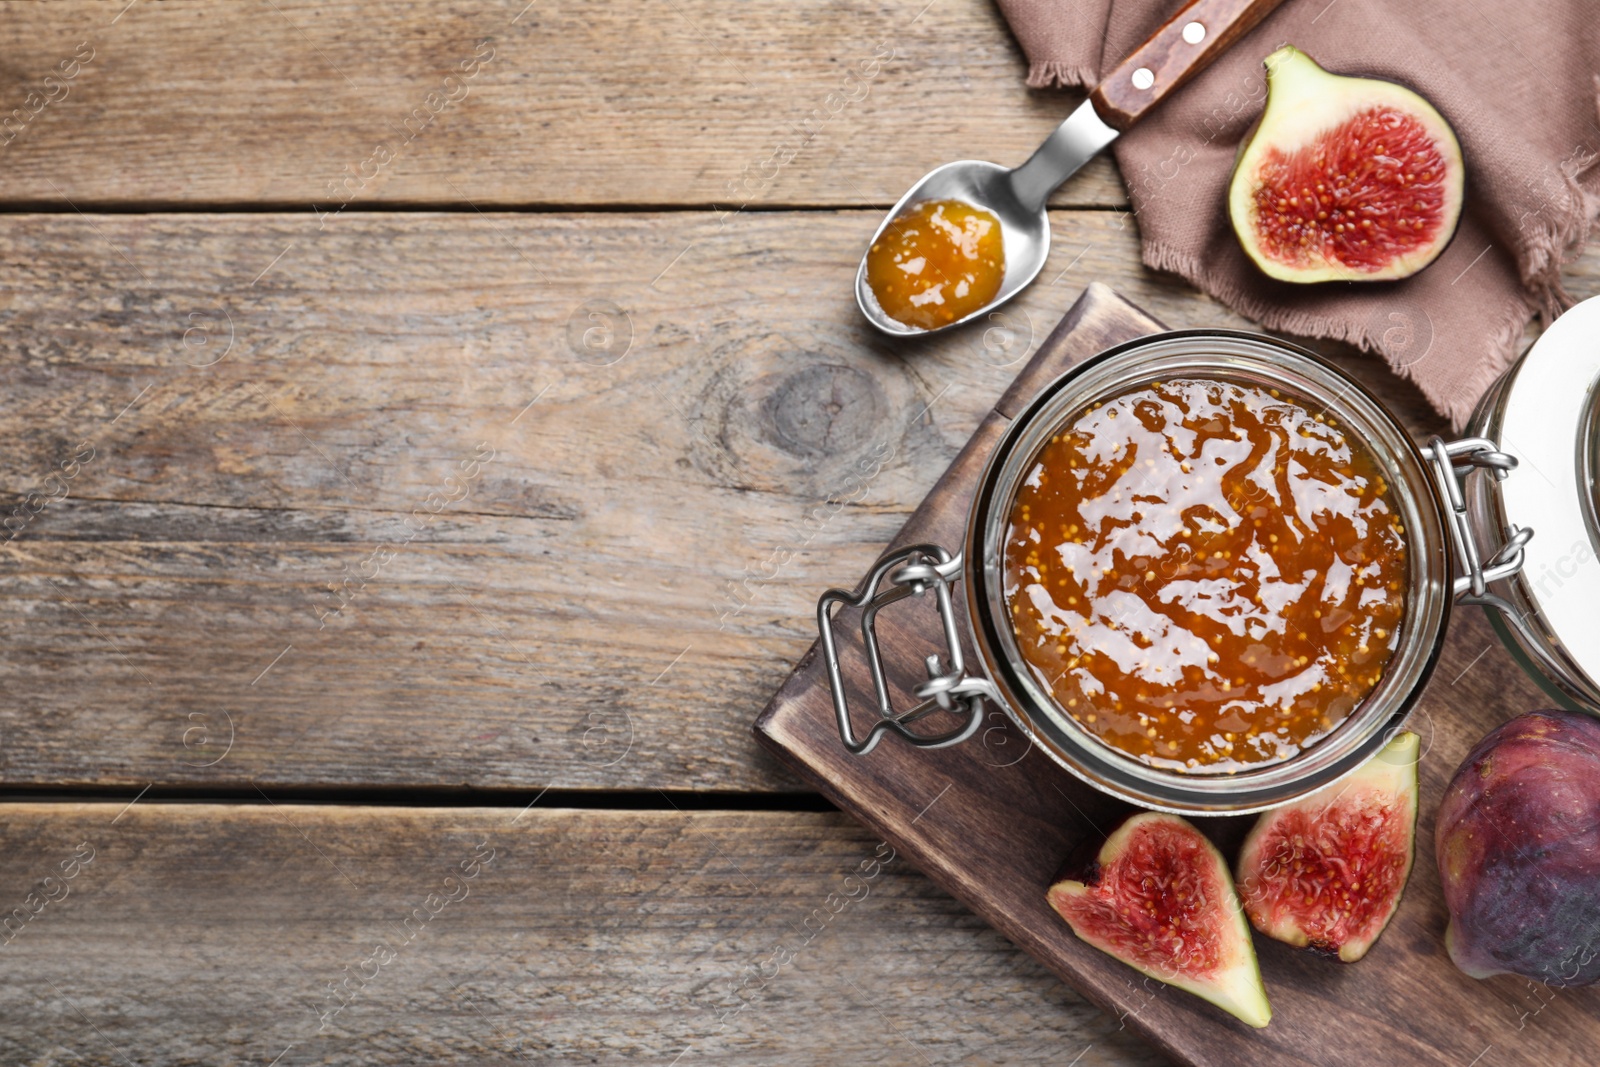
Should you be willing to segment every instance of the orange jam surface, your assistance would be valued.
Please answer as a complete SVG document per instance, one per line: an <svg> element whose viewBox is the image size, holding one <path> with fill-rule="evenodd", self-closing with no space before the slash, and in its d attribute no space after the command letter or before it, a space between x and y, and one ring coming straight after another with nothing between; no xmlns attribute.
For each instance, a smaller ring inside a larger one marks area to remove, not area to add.
<svg viewBox="0 0 1600 1067"><path fill-rule="evenodd" d="M1098 738L1154 767L1198 773L1232 772L1285 760L1333 730L1377 684L1395 647L1406 596L1406 547L1387 481L1362 443L1317 409L1274 389L1210 378L1141 385L1083 411L1043 446L1012 506L1005 552L1005 594L1022 655L1058 704Z"/></svg>
<svg viewBox="0 0 1600 1067"><path fill-rule="evenodd" d="M1001 224L994 214L958 200L920 201L894 219L873 244L867 256L867 282L882 309L890 318L907 325L929 330L956 321L988 304L999 292L1005 271Z"/></svg>

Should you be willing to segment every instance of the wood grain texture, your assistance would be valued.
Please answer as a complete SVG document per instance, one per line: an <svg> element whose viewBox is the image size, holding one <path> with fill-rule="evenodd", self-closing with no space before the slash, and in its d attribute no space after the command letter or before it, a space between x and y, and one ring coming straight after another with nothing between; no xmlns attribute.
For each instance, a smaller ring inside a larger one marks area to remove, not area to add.
<svg viewBox="0 0 1600 1067"><path fill-rule="evenodd" d="M919 347L890 347L860 328L847 282L882 209L932 165L963 156L1020 162L1079 98L1022 88L1025 63L991 5L834 0L803 6L717 2L136 5L6 5L0 24L0 202L12 211L0 231L1 516L14 536L0 552L0 789L122 787L135 804L5 804L0 833L0 919L88 842L96 857L13 939L0 932L0 1063L471 1063L494 1062L1156 1064L1162 1059L899 858L864 880L881 840L841 815L156 804L164 789L320 787L797 791L810 788L756 748L747 723L807 647L816 592L865 569L973 433L1039 340L1089 280L1107 281L1173 326L1241 325L1214 303L1139 266L1135 225L1117 211L1057 212L1052 260L1010 319ZM1527 699L1485 626L1465 612L1450 640L1464 672L1423 706L1429 719L1521 711ZM1548 1035L1585 1026L1593 1001L1501 985L1496 994L1529 1028L1479 1061L1551 1060ZM1056 194L1056 205L1120 209L1126 199L1111 163L1097 159ZM324 1028L326 986L362 969L379 940L396 954ZM1344 352L1418 430L1442 427L1408 387ZM1425 821L1460 747L1442 735L1425 759ZM464 899L435 908L480 841L496 850ZM1437 929L1411 925L1376 950L1435 952ZM1031 861L1077 830L1070 815L1023 844ZM1568 281L1580 296L1600 290L1591 255ZM1354 978L1305 965L1334 994ZM249 214L176 216L145 212L210 208Z"/></svg>
<svg viewBox="0 0 1600 1067"><path fill-rule="evenodd" d="M380 205L511 206L686 205L730 211L745 205L891 205L923 173L950 160L977 157L1015 166L1025 159L1082 96L1025 89L1026 64L992 4L848 0L789 5L744 4L725 0L651 0L645 3L407 2L380 5L275 0L262 4L192 5L140 4L115 18L122 4L7 5L0 30L0 114L23 111L0 136L0 201L58 207L270 205L305 213ZM1101 158L1055 195L1058 206L1122 205L1127 201L1113 165ZM85 42L90 60L71 66Z"/></svg>
<svg viewBox="0 0 1600 1067"><path fill-rule="evenodd" d="M1099 116L1114 129L1125 130L1229 48L1276 8L1283 0L1191 0L1131 53L1106 74L1090 95ZM1135 71L1145 70L1153 80L1142 89L1134 81ZM1184 36L1190 24L1201 27L1201 39L1191 42Z"/></svg>
<svg viewBox="0 0 1600 1067"><path fill-rule="evenodd" d="M14 696L0 711L0 775L9 786L167 783L771 790L801 787L759 754L746 725L811 641L816 592L865 567L921 498L1086 279L1109 276L1175 325L1240 321L1139 267L1130 236L1108 212L1058 214L1054 259L1003 330L960 332L922 347L890 347L862 325L847 286L872 213L745 213L723 228L693 215L350 215L322 232L301 216L13 216L0 239L11 283L0 295L3 378L0 516L24 511L22 527L0 552L0 609L8 635L0 659ZM432 514L429 494L454 495L481 442L496 450L462 498Z"/></svg>
<svg viewBox="0 0 1600 1067"><path fill-rule="evenodd" d="M1045 902L1044 889L1077 842L1103 831L1131 808L1095 791L1035 750L997 709L990 725L968 743L937 751L918 750L890 736L866 757L850 757L839 741L825 670L813 649L756 724L759 735L839 803L1012 940L1180 1062L1195 1065L1333 1065L1394 1062L1450 1067L1471 1063L1580 1063L1600 1040L1600 989L1551 992L1510 976L1477 982L1454 969L1441 942L1447 915L1432 854L1433 816L1445 784L1477 738L1514 713L1544 703L1536 688L1498 649L1481 613L1465 609L1454 618L1439 667L1410 723L1422 739L1418 858L1398 913L1371 953L1349 968L1258 936L1257 947L1274 1017L1268 1029L1256 1032L1200 1000L1149 980L1077 939ZM1036 387L1091 353L1158 328L1153 320L1098 286L1087 293L1063 324L1070 328L1043 345L1020 380ZM978 475L1009 418L996 410L892 544L959 544ZM942 647L936 614L896 604L875 621L895 708L909 708L924 654ZM870 718L873 691L855 627L841 612L837 625L846 689ZM1198 820L1232 861L1252 817ZM1548 1016L1555 1000L1564 1015Z"/></svg>
<svg viewBox="0 0 1600 1067"><path fill-rule="evenodd" d="M302 216L11 216L0 243L11 284L0 293L0 370L9 386L0 404L0 517L46 502L0 552L1 671L13 693L0 712L0 780L9 785L236 784L790 790L804 787L761 754L745 727L811 642L815 596L866 568L945 469L1043 335L1089 278L1107 279L1170 326L1245 325L1214 303L1140 267L1130 225L1109 212L1057 212L1052 260L1003 328L958 332L923 346L893 347L867 332L848 296L856 249L877 221L867 212L745 213L723 226L686 214L346 216L323 232ZM1414 391L1368 359L1340 356L1419 432L1443 428ZM497 452L462 498L432 516L425 503L487 441ZM358 589L324 629L319 618L348 577ZM1568 275L1575 293L1600 289L1591 270ZM396 555L359 588L381 545Z"/></svg>
<svg viewBox="0 0 1600 1067"><path fill-rule="evenodd" d="M864 1062L923 1067L928 1063L1026 1064L1079 1058L1080 1066L1157 1067L1161 1057L1073 994L842 814L670 813L186 804L6 804L0 824L0 910L23 906L30 890L55 897L0 943L0 992L7 1006L0 1032L0 1059L9 1064L264 1064L433 1063L703 1063L775 1065Z"/></svg>

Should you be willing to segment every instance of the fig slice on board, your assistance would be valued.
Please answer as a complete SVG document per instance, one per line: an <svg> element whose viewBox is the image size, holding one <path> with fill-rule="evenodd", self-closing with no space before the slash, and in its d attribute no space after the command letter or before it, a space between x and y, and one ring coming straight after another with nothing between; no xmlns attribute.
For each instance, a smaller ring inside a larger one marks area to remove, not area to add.
<svg viewBox="0 0 1600 1067"><path fill-rule="evenodd" d="M1308 947L1354 963L1368 951L1395 913L1413 863L1418 790L1416 770L1420 743L1416 734L1403 730L1355 773L1300 800L1262 814L1244 842L1238 862L1237 887L1251 923L1264 934L1297 947Z"/></svg>
<svg viewBox="0 0 1600 1067"><path fill-rule="evenodd" d="M1460 145L1447 120L1419 94L1390 81L1330 74L1300 50L1287 45L1266 58L1268 94L1263 114L1241 149L1229 187L1227 210L1245 253L1270 277L1296 283L1387 280L1408 277L1434 261L1453 237L1464 199L1464 164Z"/></svg>
<svg viewBox="0 0 1600 1067"><path fill-rule="evenodd" d="M1151 977L1204 998L1253 1027L1266 1027L1271 1016L1254 949L1225 861L1212 843L1185 819L1169 814L1142 812L1127 817L1096 847L1092 841L1081 847L1047 891L1047 899L1079 938Z"/></svg>

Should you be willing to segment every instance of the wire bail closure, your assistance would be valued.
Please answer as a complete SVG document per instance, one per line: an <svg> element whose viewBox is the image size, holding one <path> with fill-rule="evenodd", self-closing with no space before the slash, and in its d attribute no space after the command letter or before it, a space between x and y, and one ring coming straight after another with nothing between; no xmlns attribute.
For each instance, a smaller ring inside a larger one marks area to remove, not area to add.
<svg viewBox="0 0 1600 1067"><path fill-rule="evenodd" d="M818 601L818 625L840 736L847 750L858 757L870 753L884 734L892 731L917 748L941 748L960 743L975 734L983 720L985 698L998 702L998 694L989 679L968 675L959 635L952 585L960 579L964 560L937 545L919 544L887 554L854 592L830 588ZM898 601L923 594L932 589L945 638L945 660L936 652L925 657L927 679L912 690L919 702L908 710L895 712L875 629L878 611ZM861 608L862 641L876 695L878 718L863 739L855 736L834 633L833 618L836 604ZM966 722L947 732L934 735L915 733L907 725L935 712L965 710Z"/></svg>
<svg viewBox="0 0 1600 1067"><path fill-rule="evenodd" d="M1475 470L1500 481L1519 464L1515 457L1499 450L1493 442L1477 436L1447 443L1436 434L1422 450L1447 508L1446 515L1462 573L1454 577L1453 592L1459 602L1492 606L1515 618L1515 609L1498 595L1488 592L1489 583L1513 576L1521 570L1525 561L1524 548L1534 536L1534 529L1510 524L1505 528L1506 540L1485 560L1472 529L1462 484Z"/></svg>

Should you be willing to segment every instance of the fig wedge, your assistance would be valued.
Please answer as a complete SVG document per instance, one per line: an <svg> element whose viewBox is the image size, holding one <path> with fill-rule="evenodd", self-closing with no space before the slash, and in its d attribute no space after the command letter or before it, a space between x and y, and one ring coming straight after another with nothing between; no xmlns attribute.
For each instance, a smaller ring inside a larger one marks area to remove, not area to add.
<svg viewBox="0 0 1600 1067"><path fill-rule="evenodd" d="M1237 887L1253 927L1276 940L1328 954L1348 963L1362 959L1394 915L1413 863L1417 799L1418 736L1403 730L1355 773L1303 799L1262 814L1244 842L1238 862Z"/></svg>
<svg viewBox="0 0 1600 1067"><path fill-rule="evenodd" d="M1186 820L1171 814L1144 812L1127 817L1101 842L1092 841L1081 847L1047 891L1048 901L1079 938L1146 975L1199 996L1255 1028L1265 1027L1272 1018L1253 945L1225 861L1212 843Z"/></svg>

